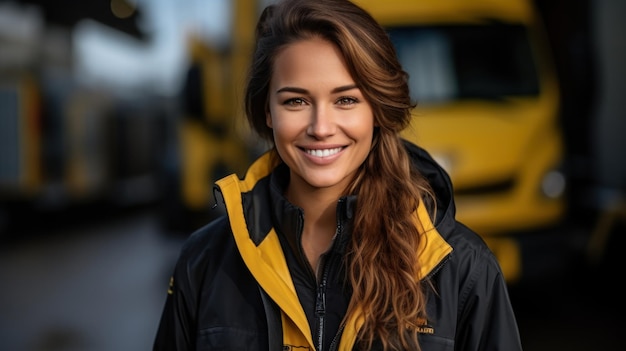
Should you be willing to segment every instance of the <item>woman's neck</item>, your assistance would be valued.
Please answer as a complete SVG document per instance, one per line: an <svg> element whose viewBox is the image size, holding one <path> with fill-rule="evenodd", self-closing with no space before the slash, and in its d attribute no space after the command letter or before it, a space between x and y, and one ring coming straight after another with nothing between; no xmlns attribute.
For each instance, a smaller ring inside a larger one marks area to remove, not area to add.
<svg viewBox="0 0 626 351"><path fill-rule="evenodd" d="M288 200L294 204L302 208L304 212L304 223L301 244L305 254L312 268L315 270L319 261L319 257L329 249L335 234L337 222L336 215L336 210L339 194L331 189L317 188L302 189L293 187L291 183L287 188L285 195Z"/></svg>

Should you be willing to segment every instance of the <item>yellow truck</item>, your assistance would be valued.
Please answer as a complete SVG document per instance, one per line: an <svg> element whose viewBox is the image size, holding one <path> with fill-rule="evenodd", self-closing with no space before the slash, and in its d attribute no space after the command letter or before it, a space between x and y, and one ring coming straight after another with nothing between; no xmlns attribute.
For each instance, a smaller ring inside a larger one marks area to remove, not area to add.
<svg viewBox="0 0 626 351"><path fill-rule="evenodd" d="M211 209L216 200L212 191L214 182L224 176L234 172L242 176L249 163L258 153L261 146L245 127L242 111L243 85L254 39L254 28L259 12L258 0L236 0L231 3L231 29L228 43L212 42L200 33L188 32L187 45L188 66L180 94L180 113L170 131L174 131L170 151L164 159L161 216L162 224L168 233L186 235L222 213Z"/></svg>
<svg viewBox="0 0 626 351"><path fill-rule="evenodd" d="M564 216L566 180L561 168L564 155L562 135L558 120L559 108L559 87L540 19L531 1L521 0L412 0L354 0L372 14L387 30L397 49L401 62L409 74L411 91L418 104L413 123L403 136L427 149L447 171L453 181L458 219L481 234L498 258L508 281L512 283L519 281L525 273L526 264L538 264L539 252L524 249L535 250L542 243L554 242L541 234L542 230L558 225Z"/></svg>

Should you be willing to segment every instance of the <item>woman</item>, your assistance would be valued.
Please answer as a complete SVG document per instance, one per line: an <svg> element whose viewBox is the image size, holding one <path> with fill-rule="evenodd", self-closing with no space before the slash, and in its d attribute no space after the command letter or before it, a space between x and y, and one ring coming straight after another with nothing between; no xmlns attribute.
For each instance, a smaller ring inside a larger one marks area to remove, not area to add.
<svg viewBox="0 0 626 351"><path fill-rule="evenodd" d="M413 105L410 101L406 75L384 30L368 13L346 0L287 0L265 8L257 27L257 40L245 96L247 118L253 129L273 146L250 167L243 180L232 174L216 183L228 214L195 232L185 244L176 267L155 343L155 350L469 350L522 350L516 323L499 265L480 237L455 220L451 184L445 172L423 150L400 139L399 132L409 124Z"/></svg>

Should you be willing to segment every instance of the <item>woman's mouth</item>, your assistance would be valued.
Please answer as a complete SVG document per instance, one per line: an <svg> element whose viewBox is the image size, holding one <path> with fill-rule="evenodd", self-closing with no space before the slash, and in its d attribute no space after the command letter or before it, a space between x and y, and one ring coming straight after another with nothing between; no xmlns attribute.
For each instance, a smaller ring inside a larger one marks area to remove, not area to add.
<svg viewBox="0 0 626 351"><path fill-rule="evenodd" d="M305 149L305 152L310 155L315 157L319 157L323 158L331 156L336 154L342 150L341 146L336 148L324 149Z"/></svg>

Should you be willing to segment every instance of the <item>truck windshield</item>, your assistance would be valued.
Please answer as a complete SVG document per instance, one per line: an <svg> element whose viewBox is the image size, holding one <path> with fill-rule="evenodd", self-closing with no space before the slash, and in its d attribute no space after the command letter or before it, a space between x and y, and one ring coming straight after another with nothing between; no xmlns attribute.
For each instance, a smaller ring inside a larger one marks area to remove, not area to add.
<svg viewBox="0 0 626 351"><path fill-rule="evenodd" d="M496 24L425 27L388 27L388 32L397 50L401 63L410 76L409 82L412 98L420 103L439 103L453 100L474 99L500 100L507 97L518 96L536 96L539 92L537 71L532 53L526 28L522 25Z"/></svg>

